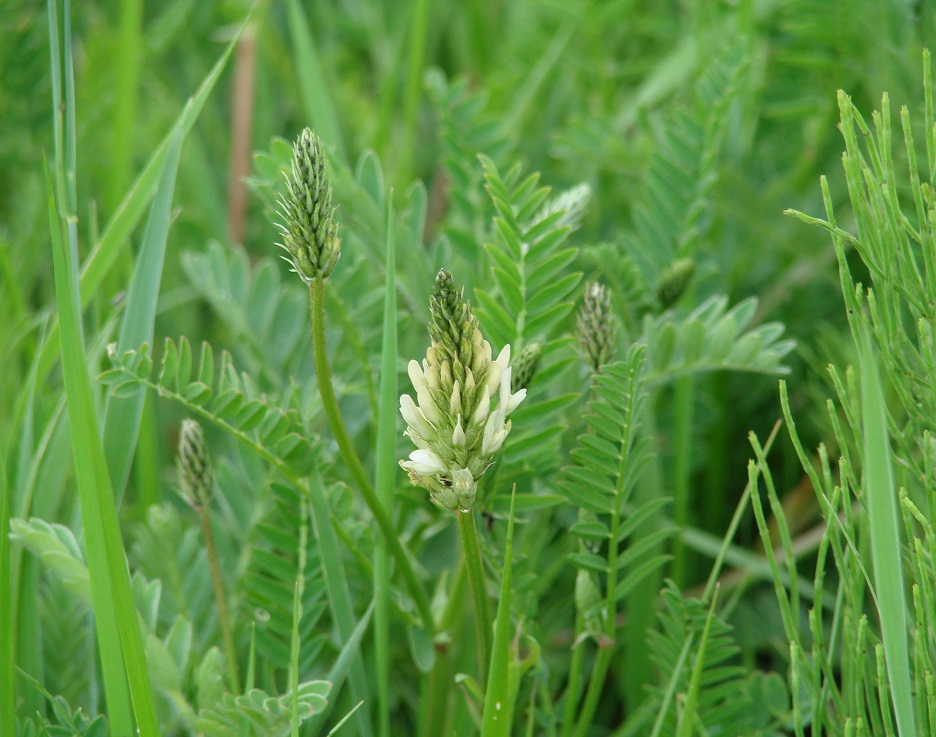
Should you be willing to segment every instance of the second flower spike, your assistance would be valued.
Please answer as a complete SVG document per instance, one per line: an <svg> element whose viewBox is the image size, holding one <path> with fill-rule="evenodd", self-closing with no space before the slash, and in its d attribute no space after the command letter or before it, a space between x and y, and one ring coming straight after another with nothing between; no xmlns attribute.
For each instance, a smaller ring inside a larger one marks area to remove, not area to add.
<svg viewBox="0 0 936 737"><path fill-rule="evenodd" d="M279 226L283 237L282 247L289 253L286 258L292 265L294 270L307 283L319 278L324 279L329 276L340 256L340 240L337 236L337 225L335 221L331 186L324 174L324 157L318 137L307 127L294 144L291 176L287 176L287 192L279 201L283 223Z"/></svg>
<svg viewBox="0 0 936 737"><path fill-rule="evenodd" d="M489 466L510 430L509 415L525 397L526 389L511 393L510 346L505 346L495 360L489 343L484 339L470 305L463 297L464 289L456 286L450 273L443 269L438 273L430 300L429 332L432 342L421 365L415 360L409 362L409 375L416 393L416 401L409 395L400 396L401 413L407 424L406 434L418 448L399 464L408 472L411 482L428 490L433 501L445 508L455 511L467 511L474 504L478 480Z"/></svg>

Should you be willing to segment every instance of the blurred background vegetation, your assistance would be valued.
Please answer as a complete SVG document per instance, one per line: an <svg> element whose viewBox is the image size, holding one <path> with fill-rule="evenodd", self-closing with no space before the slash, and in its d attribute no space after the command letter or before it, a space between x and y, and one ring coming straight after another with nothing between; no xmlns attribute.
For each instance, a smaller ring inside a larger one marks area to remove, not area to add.
<svg viewBox="0 0 936 737"><path fill-rule="evenodd" d="M374 151L401 213L415 207L425 187L427 227L397 248L426 248L471 288L488 286L471 262L491 214L476 154L487 154L504 170L517 161L558 192L586 181L593 195L573 241L583 249L573 267L612 286L620 315L640 318L619 253L654 264L689 249L697 264L691 302L724 293L732 304L757 296L757 322L781 321L798 348L787 357L791 400L805 448L830 437L825 365L854 362L834 254L826 233L781 214L786 207L817 215L823 212L818 176L828 174L840 227L850 227L835 90L844 89L861 111L876 108L885 89L895 110L907 104L916 121L924 115L920 51L934 42L936 11L932 3L866 0L738 0L734 2L650 2L646 0L483 0L398 3L374 0L260 1L204 110L184 142L156 328L156 337L185 335L230 350L240 365L259 366L235 324L211 300L210 272L199 259L216 244L250 264L274 255L277 232L271 220L272 196L291 141L305 125L316 129L330 153L345 244L342 265L359 296L371 285L356 253L379 253L371 211L353 174L366 151ZM246 2L87 0L72 6L77 122L77 167L80 257L84 258L150 156L252 9ZM21 425L10 420L55 308L43 159L54 149L48 22L44 3L6 0L0 4L0 442L11 478ZM780 416L775 378L714 372L696 384L690 477L692 526L722 536L746 482L749 430L765 438ZM179 410L151 402L122 517L139 521L152 503L167 498ZM731 616L748 665L774 668L780 627L770 584L752 588ZM798 460L782 433L770 458L795 533L818 524L818 511ZM90 335L101 335L130 278L143 227L139 227L84 314ZM46 463L37 471L44 499L29 513L71 523L77 506L66 494L69 466ZM413 307L403 326L402 356L419 356L428 284L415 286L401 276ZM666 389L658 401L658 452L667 461L673 429ZM61 397L58 372L36 392L37 428ZM654 201L654 180L682 193L683 212ZM704 580L710 562L692 559L679 585L690 588ZM352 372L345 379L364 407L370 377ZM752 521L747 519L735 543L756 548L760 543ZM338 343L336 363L352 365L360 346ZM309 368L307 354L276 365L299 376ZM360 334L377 355L379 320ZM282 389L287 378L259 376L265 388ZM624 319L622 350L636 330Z"/></svg>

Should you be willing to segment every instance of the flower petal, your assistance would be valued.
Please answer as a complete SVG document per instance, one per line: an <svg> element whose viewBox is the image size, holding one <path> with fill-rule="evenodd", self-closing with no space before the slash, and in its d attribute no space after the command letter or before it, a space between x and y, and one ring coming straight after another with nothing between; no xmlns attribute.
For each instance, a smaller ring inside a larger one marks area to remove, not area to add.
<svg viewBox="0 0 936 737"><path fill-rule="evenodd" d="M418 475L429 476L444 472L445 468L441 458L431 450L427 449L420 449L410 453L409 459L411 460L402 462L401 466L407 470L411 470Z"/></svg>
<svg viewBox="0 0 936 737"><path fill-rule="evenodd" d="M427 383L426 374L425 374L417 361L411 360L408 364L408 374L414 388L418 392L421 387L426 387Z"/></svg>

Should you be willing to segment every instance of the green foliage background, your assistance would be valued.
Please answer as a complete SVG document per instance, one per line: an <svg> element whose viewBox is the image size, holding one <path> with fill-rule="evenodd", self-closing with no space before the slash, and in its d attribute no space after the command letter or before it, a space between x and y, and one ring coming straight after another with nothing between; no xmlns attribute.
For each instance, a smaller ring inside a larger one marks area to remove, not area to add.
<svg viewBox="0 0 936 737"><path fill-rule="evenodd" d="M71 433L100 427L100 443L131 574L125 600L114 594L117 622L137 608L146 664L128 676L138 725L137 690L147 671L161 734L325 734L364 701L339 729L356 734L493 734L474 662L472 616L452 521L394 468L390 512L444 637L420 625L419 600L380 560L387 554L334 442L316 389L306 289L279 258L274 211L295 136L310 125L327 148L343 254L328 284L326 337L339 406L368 474L375 476L379 422L389 422L379 390L389 364L407 392L405 361L425 355L428 299L435 273L444 266L465 289L495 350L544 344L544 357L501 456L480 487L481 541L492 598L508 579L511 648L497 646L518 734L873 734L935 733L933 651L934 368L933 103L922 52L936 37L933 4L853 0L675 3L612 1L412 2L82 2L55 12L28 0L7 0L0 5L0 474L4 509L0 567L0 733L104 735L123 724L106 705L100 611L86 503L103 487L81 480ZM189 415L205 422L215 475L212 517L243 679L237 695L229 691L209 568L198 520L176 495L174 456L179 421ZM595 380L577 356L574 319L586 284L597 280L612 289L616 366ZM91 384L81 416L64 390L74 371L58 358L70 335L55 248L82 283L71 345L83 345ZM386 282L396 282L397 354L382 364ZM888 609L874 594L895 567L906 583ZM909 634L910 681L894 676L902 634ZM504 557L512 486L517 490L512 560ZM74 62L74 94L67 105L68 65L53 60L61 48ZM231 172L237 155L249 164L242 183ZM395 459L411 450L397 424ZM126 567L110 547L110 577ZM883 532L866 509L894 522Z"/></svg>

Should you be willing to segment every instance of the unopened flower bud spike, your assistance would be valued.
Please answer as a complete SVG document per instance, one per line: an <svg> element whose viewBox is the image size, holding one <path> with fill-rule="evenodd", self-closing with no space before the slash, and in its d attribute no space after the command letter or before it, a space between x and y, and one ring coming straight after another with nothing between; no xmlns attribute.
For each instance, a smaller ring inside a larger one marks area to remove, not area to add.
<svg viewBox="0 0 936 737"><path fill-rule="evenodd" d="M205 543L225 652L229 684L235 694L240 692L237 657L224 586L219 563L217 549L210 518L210 504L212 484L211 466L203 430L197 421L186 419L181 423L177 461L178 480L180 494L198 515Z"/></svg>
<svg viewBox="0 0 936 737"><path fill-rule="evenodd" d="M613 356L616 325L612 309L610 289L596 282L586 285L583 303L577 318L577 336L583 361L592 373L598 373L603 365L609 362Z"/></svg>

